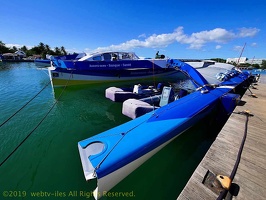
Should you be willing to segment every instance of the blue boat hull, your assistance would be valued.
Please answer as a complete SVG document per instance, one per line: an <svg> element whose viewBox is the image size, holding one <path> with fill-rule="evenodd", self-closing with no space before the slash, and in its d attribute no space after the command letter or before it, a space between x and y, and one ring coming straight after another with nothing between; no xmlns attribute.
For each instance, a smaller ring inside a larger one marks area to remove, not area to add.
<svg viewBox="0 0 266 200"><path fill-rule="evenodd" d="M67 83L70 85L85 84L103 82L110 81L114 82L121 81L143 79L147 79L157 77L167 76L171 76L178 73L176 69L171 67L167 67L168 63L168 60L134 60L112 61L79 61L61 60L57 60L56 68L50 71L53 82L53 85L64 85Z"/></svg>

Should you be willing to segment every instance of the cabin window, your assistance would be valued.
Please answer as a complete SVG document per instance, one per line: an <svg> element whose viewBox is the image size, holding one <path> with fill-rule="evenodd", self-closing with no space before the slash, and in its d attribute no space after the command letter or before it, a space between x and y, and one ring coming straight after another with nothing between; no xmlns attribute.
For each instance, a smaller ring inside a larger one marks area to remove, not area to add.
<svg viewBox="0 0 266 200"><path fill-rule="evenodd" d="M118 56L117 53L113 53L112 56L112 61L117 61L118 60Z"/></svg>
<svg viewBox="0 0 266 200"><path fill-rule="evenodd" d="M100 56L96 56L92 58L94 61L101 61L102 59L102 57Z"/></svg>
<svg viewBox="0 0 266 200"><path fill-rule="evenodd" d="M126 53L122 54L122 59L131 59L130 55Z"/></svg>
<svg viewBox="0 0 266 200"><path fill-rule="evenodd" d="M111 60L112 57L110 53L104 53L103 56L105 61L108 60L106 61Z"/></svg>

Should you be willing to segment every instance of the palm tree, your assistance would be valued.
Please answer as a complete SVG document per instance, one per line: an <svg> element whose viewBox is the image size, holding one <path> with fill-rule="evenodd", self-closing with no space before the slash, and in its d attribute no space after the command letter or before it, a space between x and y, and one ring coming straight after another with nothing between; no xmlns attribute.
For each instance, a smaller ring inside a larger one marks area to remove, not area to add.
<svg viewBox="0 0 266 200"><path fill-rule="evenodd" d="M0 43L0 53L5 53L10 51L10 49L5 46L5 42L4 44L1 40Z"/></svg>
<svg viewBox="0 0 266 200"><path fill-rule="evenodd" d="M67 53L64 47L65 46L61 46L60 50L61 52L61 54L66 55Z"/></svg>
<svg viewBox="0 0 266 200"><path fill-rule="evenodd" d="M46 54L51 54L51 50L50 46L46 44L45 46L45 50Z"/></svg>
<svg viewBox="0 0 266 200"><path fill-rule="evenodd" d="M0 47L5 46L5 42L4 44L1 40L0 42Z"/></svg>
<svg viewBox="0 0 266 200"><path fill-rule="evenodd" d="M17 47L15 46L13 46L12 49L13 53L14 52L18 51Z"/></svg>
<svg viewBox="0 0 266 200"><path fill-rule="evenodd" d="M56 47L55 48L55 53L56 55L60 55L61 53L60 48Z"/></svg>
<svg viewBox="0 0 266 200"><path fill-rule="evenodd" d="M45 47L44 47L46 52L49 53L51 50L50 46L47 44L46 43Z"/></svg>
<svg viewBox="0 0 266 200"><path fill-rule="evenodd" d="M40 55L41 53L43 59L44 58L45 58L46 53L45 52L45 47L44 43L40 42L38 46L37 47Z"/></svg>
<svg viewBox="0 0 266 200"><path fill-rule="evenodd" d="M44 51L45 50L45 46L44 43L40 42L38 46L41 51Z"/></svg>
<svg viewBox="0 0 266 200"><path fill-rule="evenodd" d="M20 50L26 52L28 51L27 47L25 45L21 47Z"/></svg>

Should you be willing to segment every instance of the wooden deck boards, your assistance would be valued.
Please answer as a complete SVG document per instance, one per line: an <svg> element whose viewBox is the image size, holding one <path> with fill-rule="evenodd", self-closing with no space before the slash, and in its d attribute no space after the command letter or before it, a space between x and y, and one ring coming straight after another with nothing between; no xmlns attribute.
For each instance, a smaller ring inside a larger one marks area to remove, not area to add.
<svg viewBox="0 0 266 200"><path fill-rule="evenodd" d="M241 158L233 183L237 184L240 188L238 195L233 197L233 199L248 200L258 200L266 199L266 129L266 76L262 76L260 81L256 88L251 90L259 98L254 98L250 96L251 92L247 90L241 101L247 102L242 106L237 106L235 110L236 113L245 110L250 110L254 116L249 118L247 136ZM246 116L233 113L223 128L199 165L193 174L183 190L177 199L180 200L206 200L217 199L218 195L205 186L202 182L208 170L216 174L221 174L226 176L230 176L235 164L240 146L244 135Z"/></svg>

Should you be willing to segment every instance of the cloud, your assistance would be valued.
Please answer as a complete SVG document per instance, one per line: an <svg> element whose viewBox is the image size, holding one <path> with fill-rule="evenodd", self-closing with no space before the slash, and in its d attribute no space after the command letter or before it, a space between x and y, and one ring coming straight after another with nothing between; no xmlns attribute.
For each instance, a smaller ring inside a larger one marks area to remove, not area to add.
<svg viewBox="0 0 266 200"><path fill-rule="evenodd" d="M6 47L13 48L14 46L19 49L20 47L21 49L24 45L17 44L13 44L9 43L10 44L5 44ZM27 45L27 47L26 45L27 49L30 49L34 47L32 46Z"/></svg>
<svg viewBox="0 0 266 200"><path fill-rule="evenodd" d="M234 48L234 51L239 51L240 52L243 48L243 46L234 46L233 50Z"/></svg>
<svg viewBox="0 0 266 200"><path fill-rule="evenodd" d="M251 43L252 48L253 47L256 47L257 45L257 43L253 42L255 43Z"/></svg>
<svg viewBox="0 0 266 200"><path fill-rule="evenodd" d="M177 28L171 33L155 34L148 37L144 34L138 36L139 39L134 39L124 42L120 44L103 47L99 47L93 51L102 51L109 50L113 51L120 50L131 50L137 48L162 48L166 47L171 44L178 43L183 44L187 44L189 49L200 49L204 46L209 43L215 43L222 44L227 43L233 40L238 38L251 37L255 36L260 30L256 28L241 28L236 32L231 31L221 28L217 28L210 30L206 30L198 32L193 33L189 35L184 32L184 28L181 26ZM216 49L221 48L221 46L217 44ZM142 40L139 38L144 38Z"/></svg>
<svg viewBox="0 0 266 200"><path fill-rule="evenodd" d="M138 38L146 38L146 34L144 33L140 35L139 34Z"/></svg>
<svg viewBox="0 0 266 200"><path fill-rule="evenodd" d="M252 37L256 35L260 30L261 29L253 28L246 28L244 27L239 29L238 37L243 37L241 38L246 37Z"/></svg>
<svg viewBox="0 0 266 200"><path fill-rule="evenodd" d="M212 30L207 31L203 31L195 33L192 33L191 36L185 36L183 41L181 40L177 42L185 43L190 45L189 48L192 49L199 49L201 48L207 43L213 42L218 43L226 43L230 41L234 38L235 38L235 34L231 32L221 28L217 28Z"/></svg>
<svg viewBox="0 0 266 200"><path fill-rule="evenodd" d="M15 47L20 48L24 45L14 44L5 44L5 46L11 48L15 46Z"/></svg>
<svg viewBox="0 0 266 200"><path fill-rule="evenodd" d="M223 47L220 45L216 45L215 49L221 49Z"/></svg>

